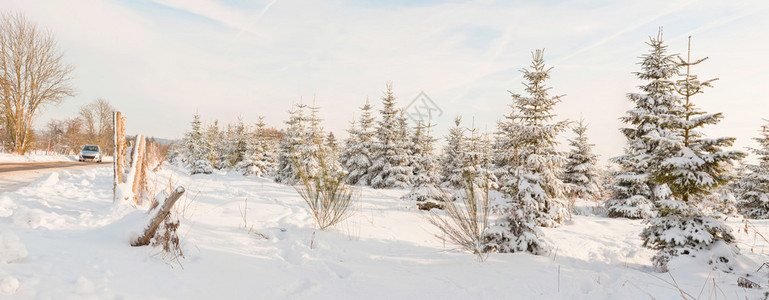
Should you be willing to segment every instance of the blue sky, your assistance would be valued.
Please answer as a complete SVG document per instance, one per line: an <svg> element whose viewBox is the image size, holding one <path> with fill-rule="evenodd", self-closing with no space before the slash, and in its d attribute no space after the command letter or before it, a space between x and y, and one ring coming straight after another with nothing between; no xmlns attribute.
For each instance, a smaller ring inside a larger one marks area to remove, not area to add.
<svg viewBox="0 0 769 300"><path fill-rule="evenodd" d="M76 67L73 83L79 95L41 113L37 126L43 126L47 120L73 117L79 106L102 96L128 116L128 131L166 138L180 138L196 110L208 121L232 122L239 117L253 123L261 114L272 126L281 127L291 103L315 101L321 106L326 128L343 138L350 119L367 97L377 104L386 81L393 80L396 95L404 107L423 90L445 113L437 119L436 135L443 136L455 115L462 114L468 125L472 119L481 130L495 131L495 122L508 112L511 99L508 90L523 93L519 69L529 65L531 51L544 47L546 62L554 68L550 82L553 94L567 94L555 110L559 117L575 120L582 116L591 125L588 134L603 159L620 154L624 144L618 119L630 106L624 94L635 91L638 56L647 51L646 40L662 26L671 52L684 53L688 35L693 35L694 57L710 56L709 60L695 70L702 78L720 77L714 88L697 97L696 103L708 112L724 112L725 118L721 125L704 130L712 136L737 136L739 149L751 145L763 118L769 118L766 84L769 67L769 4L764 1L450 1L219 1L207 0L79 1L30 1L4 0L4 7L23 13L55 34L67 61Z"/></svg>

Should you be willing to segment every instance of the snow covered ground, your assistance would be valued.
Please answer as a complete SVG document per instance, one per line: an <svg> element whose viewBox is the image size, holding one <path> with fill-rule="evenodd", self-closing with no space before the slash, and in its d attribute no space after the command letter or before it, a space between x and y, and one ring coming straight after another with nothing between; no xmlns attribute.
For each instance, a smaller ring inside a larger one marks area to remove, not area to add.
<svg viewBox="0 0 769 300"><path fill-rule="evenodd" d="M361 188L355 216L328 232L316 231L305 204L292 188L263 179L232 174L187 176L167 166L156 178L158 191L168 185L184 185L188 192L177 204L177 214L181 215L184 257L177 262L164 259L157 248L128 246L146 222L145 207L136 208L126 203L112 203L111 168L107 166L52 173L21 189L0 196L0 294L12 294L16 299L451 299L681 299L682 291L697 299L762 299L765 289L744 289L737 286L737 278L751 272L752 280L767 287L767 272L754 273L761 263L768 261L769 246L754 230L769 236L769 221L753 221L748 233L738 233L742 253L737 270L731 273L710 270L705 256L671 262L671 274L654 272L649 261L654 252L641 247L640 232L644 225L639 221L591 216L576 216L564 226L543 231L556 247L547 257L524 254L491 254L486 262L478 262L473 254L454 250L433 235L436 231L414 204L398 200L408 191ZM734 229L744 226L740 218L727 220Z"/></svg>
<svg viewBox="0 0 769 300"><path fill-rule="evenodd" d="M52 154L47 154L44 152L32 152L25 155L20 155L9 153L4 153L0 152L0 163L7 162L44 162L67 161L77 161L77 156Z"/></svg>

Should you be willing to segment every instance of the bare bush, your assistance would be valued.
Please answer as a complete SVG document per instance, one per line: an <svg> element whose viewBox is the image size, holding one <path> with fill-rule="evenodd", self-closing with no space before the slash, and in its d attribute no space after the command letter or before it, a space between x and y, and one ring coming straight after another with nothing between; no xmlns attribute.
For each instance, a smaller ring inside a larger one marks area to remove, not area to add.
<svg viewBox="0 0 769 300"><path fill-rule="evenodd" d="M314 177L309 169L298 162L297 159L293 159L293 163L300 178L299 184L294 187L309 207L318 227L322 230L328 229L350 217L354 211L351 209L356 199L353 189L344 182L344 173L334 165L334 161L329 158L333 157L325 151L321 141L317 140L315 144L317 151L313 153L318 163L318 171Z"/></svg>
<svg viewBox="0 0 769 300"><path fill-rule="evenodd" d="M484 261L487 256L487 251L485 233L489 226L488 219L489 221L490 205L488 183L479 187L473 184L474 180L473 175L467 172L463 175L465 183L464 192L457 195L458 201L453 201L444 193L444 199L443 204L445 212L445 216L433 210L430 210L429 221L440 230L441 235L436 235L436 237L443 239L444 237L461 250L472 252L478 256L479 261Z"/></svg>
<svg viewBox="0 0 769 300"><path fill-rule="evenodd" d="M178 215L174 214L174 216L169 215L160 225L155 235L152 239L151 246L156 247L162 250L158 255L163 259L172 264L178 264L181 268L181 259L184 258L183 248L180 242L179 236L177 231L180 225L180 221Z"/></svg>

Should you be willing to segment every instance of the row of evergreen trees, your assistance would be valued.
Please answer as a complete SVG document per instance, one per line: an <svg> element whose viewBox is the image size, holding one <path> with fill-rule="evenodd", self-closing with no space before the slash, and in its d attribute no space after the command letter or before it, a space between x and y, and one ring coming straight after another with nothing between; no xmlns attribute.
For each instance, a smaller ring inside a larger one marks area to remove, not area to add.
<svg viewBox="0 0 769 300"><path fill-rule="evenodd" d="M642 233L644 245L659 251L653 261L662 270L671 257L707 249L716 243L729 244L733 239L729 229L717 219L704 214L695 204L728 183L736 193L740 208L750 217L769 218L769 136L765 133L758 140L762 148L750 150L759 156L759 165L748 165L743 175L731 172L734 161L745 158L746 152L722 150L734 144L734 137L708 138L700 131L704 126L717 124L723 117L722 113L708 114L695 106L694 97L713 85L713 80L700 80L691 69L703 61L668 53L661 32L647 43L651 50L641 57L641 71L634 73L643 84L638 92L626 96L635 106L620 119L628 126L620 130L628 141L624 154L611 159L621 168L612 174L608 192L603 190L596 157L588 140L584 121L555 120L553 109L564 95L551 95L546 83L552 69L544 64L543 50L533 51L531 66L522 69L525 94L512 93L511 112L501 121L493 134L479 132L474 126L463 127L459 115L445 138L447 143L440 156L435 154L431 120L419 121L411 128L403 111L398 109L391 84L387 85L377 117L368 100L348 130L349 136L340 147L332 133L323 131L318 107L298 104L291 109L280 138L268 133L262 121L251 128L240 122L221 131L215 123L204 129L196 114L190 131L172 153L172 161L187 166L192 173L211 173L213 169L233 168L246 175L271 175L278 182L293 184L299 179L297 167L310 177L319 171L318 158L333 162L331 171L345 174L346 183L382 188L412 188L404 198L419 201L442 201L443 189L462 189L469 175L476 186L500 191L492 207L500 216L487 233L488 249L499 252L527 251L537 253L548 249L537 226L556 227L565 220L567 198L600 199L609 194L605 204L610 217L644 218L649 225ZM571 126L574 132L568 153L559 151L557 137ZM728 266L731 258L723 257L718 260Z"/></svg>
<svg viewBox="0 0 769 300"><path fill-rule="evenodd" d="M273 172L276 166L276 141L280 140L282 135L272 128L267 128L262 118L253 126L247 126L240 119L237 123L227 125L226 130L222 130L216 121L205 127L201 121L199 114L194 114L190 129L179 143L173 145L169 152L168 160L173 164L184 167L192 174L210 174L216 169L220 170L233 169L245 175L254 175L261 176Z"/></svg>

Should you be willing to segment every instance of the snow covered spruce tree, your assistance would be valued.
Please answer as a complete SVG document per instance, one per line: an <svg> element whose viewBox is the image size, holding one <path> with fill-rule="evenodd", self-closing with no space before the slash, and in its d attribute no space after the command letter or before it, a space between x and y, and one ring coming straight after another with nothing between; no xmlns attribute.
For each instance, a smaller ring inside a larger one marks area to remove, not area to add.
<svg viewBox="0 0 769 300"><path fill-rule="evenodd" d="M449 129L449 133L446 137L447 144L444 148L443 155L441 159L441 187L452 189L460 189L464 187L464 181L462 175L463 169L465 165L464 159L466 150L464 133L465 129L461 127L461 117L456 115L454 122L455 126Z"/></svg>
<svg viewBox="0 0 769 300"><path fill-rule="evenodd" d="M386 188L391 187L404 188L408 188L410 184L410 175L412 171L408 164L406 152L405 142L402 138L401 126L398 124L401 122L399 110L395 106L395 98L392 91L392 84L388 82L385 94L382 98L383 107L380 111L380 119L376 128L376 139L372 146L373 161L368 171L372 176L370 183L373 188Z"/></svg>
<svg viewBox="0 0 769 300"><path fill-rule="evenodd" d="M495 158L495 150L489 133L483 133L479 140L479 149L481 156L478 173L478 176L484 180L488 184L488 188L496 190L500 187L500 182L498 174L498 169Z"/></svg>
<svg viewBox="0 0 769 300"><path fill-rule="evenodd" d="M555 105L561 101L562 96L549 96L545 81L549 78L552 68L545 67L542 50L537 50L531 54L533 59L530 69L523 69L525 91L528 96L512 93L514 111L500 127L498 136L509 140L497 142L508 147L499 149L507 153L509 174L502 190L506 196L495 204L495 208L504 214L488 232L489 246L498 252L513 252L526 251L534 253L541 253L548 249L537 226L556 226L562 222L566 214L564 194L565 186L558 177L566 158L557 151L557 135L565 130L568 125L567 121L549 123L555 116L551 111Z"/></svg>
<svg viewBox="0 0 769 300"><path fill-rule="evenodd" d="M253 132L250 132L240 117L234 126L228 126L231 130L231 136L228 149L228 160L230 166L236 166L244 160L247 150L247 146L250 140L254 138Z"/></svg>
<svg viewBox="0 0 769 300"><path fill-rule="evenodd" d="M600 176L597 165L597 155L593 154L592 149L595 144L588 143L586 132L588 127L581 118L579 124L573 130L577 137L569 140L571 147L563 176L563 182L567 184L572 197L589 200L595 200L600 199L602 193L600 181Z"/></svg>
<svg viewBox="0 0 769 300"><path fill-rule="evenodd" d="M749 170L738 184L738 205L744 215L750 218L763 219L769 219L769 124L762 126L761 136L753 139L760 145L760 148L752 148L749 150L758 157L758 164L749 164L745 166Z"/></svg>
<svg viewBox="0 0 769 300"><path fill-rule="evenodd" d="M325 163L324 167L333 168L325 171L341 172L341 168L335 158L336 154L332 152L327 142L327 135L320 124L323 120L318 116L319 106L309 106L299 103L289 113L289 120L285 122L288 126L283 133L283 138L280 144L280 153L278 157L278 169L274 180L281 183L294 184L305 179L300 177L296 167L297 163L302 169L302 176L312 180L320 170L318 156L319 146L324 154ZM305 114L306 110L310 111L309 115Z"/></svg>
<svg viewBox="0 0 769 300"><path fill-rule="evenodd" d="M318 151L319 146L320 147L326 161L324 167L331 168L327 172L341 173L342 169L338 161L338 155L333 148L331 143L329 143L328 135L324 130L321 124L323 120L319 115L320 107L313 104L310 108L310 115L308 119L309 126L307 136L304 143L297 149L302 156L302 163L305 164L305 168L309 173L308 175L313 176L320 171L320 163L317 155L309 155Z"/></svg>
<svg viewBox="0 0 769 300"><path fill-rule="evenodd" d="M338 154L339 148L339 146L336 138L333 132L329 132L327 136L326 137L326 146L330 148L335 154Z"/></svg>
<svg viewBox="0 0 769 300"><path fill-rule="evenodd" d="M652 181L650 170L652 166L651 157L659 142L657 137L670 136L669 130L665 129L662 123L662 115L670 112L679 106L680 99L675 93L673 77L678 74L679 68L675 61L675 55L667 54L667 46L663 44L661 30L657 37L651 37L647 43L651 48L650 52L641 56L642 71L634 73L637 78L648 83L639 87L643 93L630 93L626 96L636 107L626 112L626 116L619 118L630 127L620 129L627 140L627 144L624 155L612 158L612 161L620 166L620 170L613 174L614 182L609 186L614 196L606 201L605 206L610 217L622 217L635 219L650 217L654 214L653 210L655 198L664 198L666 187L660 187ZM661 195L654 195L657 191Z"/></svg>
<svg viewBox="0 0 769 300"><path fill-rule="evenodd" d="M307 127L308 120L305 114L306 105L299 103L289 111L289 119L285 122L287 126L283 133L283 137L279 145L279 150L277 170L274 180L280 183L292 184L298 182L300 178L295 167L293 162L302 159L301 151L305 149L309 146L307 142L309 134Z"/></svg>
<svg viewBox="0 0 769 300"><path fill-rule="evenodd" d="M214 120L214 122L208 125L204 134L207 145L208 152L208 156L212 166L218 170L229 168L226 148L228 135L220 130L219 125L217 120Z"/></svg>
<svg viewBox="0 0 769 300"><path fill-rule="evenodd" d="M412 201L423 202L428 201L437 203L444 201L444 194L439 188L439 179L438 160L433 151L433 147L435 140L430 134L431 124L424 125L422 121L418 120L412 137L410 161L410 165L413 171L413 186L411 192L403 196L402 199Z"/></svg>
<svg viewBox="0 0 769 300"><path fill-rule="evenodd" d="M681 59L677 66L687 70L683 77L675 83L675 90L684 99L683 106L674 101L664 106L667 110L658 114L662 130L645 137L656 144L651 157L652 180L669 191L669 196L656 194L656 206L657 216L647 221L649 225L641 234L645 246L659 251L652 259L655 267L662 271L667 270L667 264L672 257L682 255L696 256L700 250L710 250L715 246L728 249L734 238L731 234L731 229L715 218L706 216L692 203L714 192L716 188L730 179L728 169L734 160L742 158L746 155L740 151L725 151L721 148L732 146L735 137L706 138L699 130L705 126L717 124L723 116L721 113L707 114L694 105L692 97L703 92L703 88L710 87L713 80L700 81L691 71L691 67L700 63L706 59L692 61L688 54L686 60ZM735 262L733 256L738 250L734 248L727 252L722 249L708 253L715 268L731 270ZM665 49L660 36L651 42L658 49Z"/></svg>
<svg viewBox="0 0 769 300"><path fill-rule="evenodd" d="M208 144L203 133L202 124L200 120L200 116L196 113L193 117L190 131L185 134L183 155L186 167L188 168L191 174L211 174L213 171L210 158L210 153L208 148Z"/></svg>
<svg viewBox="0 0 769 300"><path fill-rule="evenodd" d="M472 127L465 130L469 133L466 143L466 150L464 153L464 164L463 173L466 172L473 174L474 184L480 187L485 187L485 189L495 189L499 187L497 178L494 172L495 167L494 162L491 156L492 150L490 140L487 135L479 133L473 122Z"/></svg>
<svg viewBox="0 0 769 300"><path fill-rule="evenodd" d="M235 169L240 173L246 176L250 175L263 176L269 172L272 164L268 141L264 131L265 127L265 123L263 121L263 117L260 116L254 131L244 130L245 141L245 149L241 161L236 164Z"/></svg>
<svg viewBox="0 0 769 300"><path fill-rule="evenodd" d="M369 171L373 160L372 153L372 148L376 132L374 131L373 127L375 119L371 112L372 107L367 99L366 104L361 109L361 115L356 128L356 123L353 121L349 130L349 136L345 143L345 147L340 156L340 162L346 173L346 182L349 184L357 184L368 185L372 177Z"/></svg>

